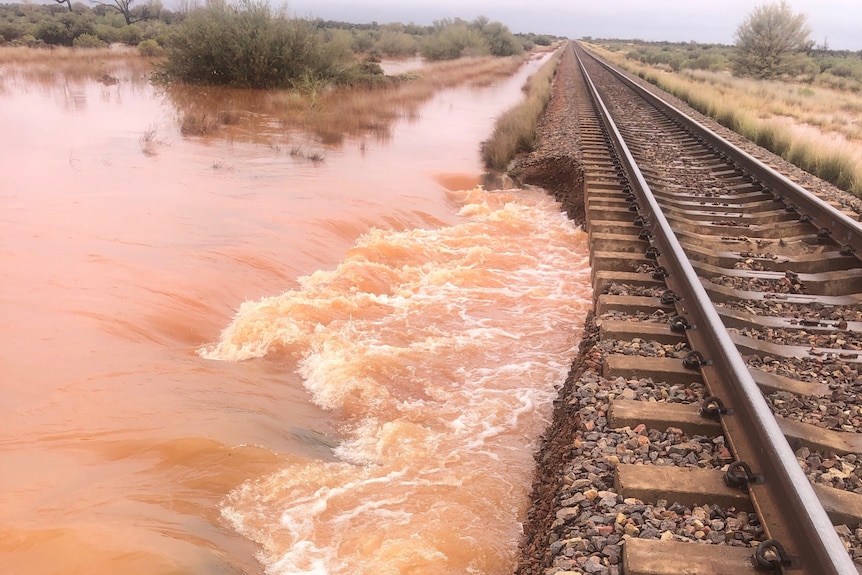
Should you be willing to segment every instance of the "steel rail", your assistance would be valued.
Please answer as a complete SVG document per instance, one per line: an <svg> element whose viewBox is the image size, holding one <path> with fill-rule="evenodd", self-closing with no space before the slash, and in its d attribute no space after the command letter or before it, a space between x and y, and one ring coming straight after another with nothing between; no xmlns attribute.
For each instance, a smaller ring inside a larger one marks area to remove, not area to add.
<svg viewBox="0 0 862 575"><path fill-rule="evenodd" d="M785 548L787 554L780 566L782 572L816 575L859 575L770 410L684 252L589 75L579 55L578 61L600 116L630 178L631 185L643 205L640 214L652 236L650 241L658 250L657 260L667 272L667 286L684 298L677 302L677 312L687 318L691 328L686 331L692 348L702 353L701 374L711 395L718 397L731 412L720 416L720 420L730 449L738 461L744 461L753 470L746 485L767 536Z"/></svg>
<svg viewBox="0 0 862 575"><path fill-rule="evenodd" d="M811 193L788 178L749 154L649 90L646 90L630 78L620 73L611 66L595 56L590 56L651 104L662 110L674 119L679 121L692 133L717 152L731 158L735 165L747 172L773 193L773 197L794 208L799 213L810 217L812 224L823 230L828 230L828 235L840 246L850 246L857 257L862 256L862 225L831 205Z"/></svg>

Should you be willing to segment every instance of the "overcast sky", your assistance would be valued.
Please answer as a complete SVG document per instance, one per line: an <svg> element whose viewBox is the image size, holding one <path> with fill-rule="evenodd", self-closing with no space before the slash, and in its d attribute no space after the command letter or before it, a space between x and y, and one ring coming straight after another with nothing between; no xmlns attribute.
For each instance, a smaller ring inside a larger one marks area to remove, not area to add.
<svg viewBox="0 0 862 575"><path fill-rule="evenodd" d="M425 25L436 19L459 17L468 21L480 15L505 23L513 32L545 33L572 38L588 36L599 38L636 38L647 40L690 41L732 44L734 31L752 9L765 2L753 0L390 0L288 0L289 13L299 17L314 17L358 23L414 22ZM806 14L812 32L811 39L819 44L826 42L831 49L862 50L862 0L786 0L794 11Z"/></svg>

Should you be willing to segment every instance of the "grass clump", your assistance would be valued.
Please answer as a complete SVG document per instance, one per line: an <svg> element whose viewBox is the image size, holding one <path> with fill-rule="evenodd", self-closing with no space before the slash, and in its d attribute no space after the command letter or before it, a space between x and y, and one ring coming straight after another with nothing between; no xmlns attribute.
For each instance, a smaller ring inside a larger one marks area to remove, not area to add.
<svg viewBox="0 0 862 575"><path fill-rule="evenodd" d="M491 170L504 171L508 165L518 154L531 152L534 148L535 140L538 123L550 99L553 80L562 52L558 50L538 71L529 78L523 88L526 96L519 104L503 113L496 121L491 138L482 144L481 155L486 167Z"/></svg>
<svg viewBox="0 0 862 575"><path fill-rule="evenodd" d="M223 124L217 116L206 112L188 111L181 115L179 123L180 125L180 131L183 136L203 136L215 132Z"/></svg>

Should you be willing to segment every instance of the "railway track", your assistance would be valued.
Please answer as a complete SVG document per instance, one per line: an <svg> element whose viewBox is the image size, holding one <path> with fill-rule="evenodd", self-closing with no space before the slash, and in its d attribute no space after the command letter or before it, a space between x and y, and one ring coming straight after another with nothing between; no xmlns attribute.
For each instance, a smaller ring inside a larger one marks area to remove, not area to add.
<svg viewBox="0 0 862 575"><path fill-rule="evenodd" d="M596 300L595 345L564 400L577 426L560 501L548 538L550 567L560 571L641 574L780 572L798 574L856 574L862 555L862 456L862 400L859 367L862 357L862 228L854 219L748 155L578 48L583 96L577 104L585 172L586 227L590 235Z"/></svg>

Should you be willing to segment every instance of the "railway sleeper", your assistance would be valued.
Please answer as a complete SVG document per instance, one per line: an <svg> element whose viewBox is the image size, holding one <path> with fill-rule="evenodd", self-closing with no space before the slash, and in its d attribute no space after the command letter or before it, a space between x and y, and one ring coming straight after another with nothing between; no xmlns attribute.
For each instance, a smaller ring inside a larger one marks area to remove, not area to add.
<svg viewBox="0 0 862 575"><path fill-rule="evenodd" d="M627 206L622 206L618 207L612 206L602 206L596 209L591 206L587 208L595 213L596 219L600 221L621 222L625 222L630 226L638 214Z"/></svg>
<svg viewBox="0 0 862 575"><path fill-rule="evenodd" d="M821 332L825 333L849 331L854 332L862 332L862 322L855 321L843 322L831 320L808 320L789 317L781 317L758 315L735 309L718 306L716 310L722 318L724 325L730 328L761 328L765 327L779 329L802 329L812 332Z"/></svg>
<svg viewBox="0 0 862 575"><path fill-rule="evenodd" d="M742 300L758 301L763 300L770 300L803 305L807 305L816 303L831 306L857 306L862 304L862 293L856 293L832 296L824 295L799 294L787 293L775 293L738 289L713 283L708 280L701 278L701 282L708 293L711 301L716 302L722 302Z"/></svg>
<svg viewBox="0 0 862 575"><path fill-rule="evenodd" d="M678 190L670 193L674 195L665 196L654 191L654 195L660 199L663 205L680 210L701 211L720 211L726 213L743 213L767 211L772 211L775 207L775 202L762 194L751 194L750 199L742 199L734 197L703 198L698 200L679 196Z"/></svg>
<svg viewBox="0 0 862 575"><path fill-rule="evenodd" d="M783 358L798 358L822 360L822 359L837 358L848 363L862 363L862 351L858 350L829 348L812 346L784 345L756 339L730 331L729 336L742 355L768 355Z"/></svg>
<svg viewBox="0 0 862 575"><path fill-rule="evenodd" d="M732 203L748 203L753 201L774 200L774 196L764 190L763 185L758 182L746 182L730 185L724 185L712 189L706 192L691 190L690 186L674 182L665 182L667 183L649 186L656 197L661 197L663 201L667 200L680 202L687 201L697 201L693 198L701 198L705 201L718 201Z"/></svg>
<svg viewBox="0 0 862 575"><path fill-rule="evenodd" d="M768 246L761 252L756 249L752 251L722 251L699 246L685 245L684 250L690 260L724 269L735 269L735 265L740 262L747 262L751 265L759 266L763 271L782 272L792 271L798 273L819 273L852 269L859 265L859 260L853 256L842 255L839 251L832 249L826 252L826 248L797 256L772 254Z"/></svg>
<svg viewBox="0 0 862 575"><path fill-rule="evenodd" d="M701 545L692 543L656 541L637 539L629 539L623 547L622 565L625 575L752 575L764 573L754 567L753 552L750 548L709 545Z"/></svg>
<svg viewBox="0 0 862 575"><path fill-rule="evenodd" d="M735 508L741 511L753 511L752 503L746 492L734 487L727 486L724 479L726 472L719 470L667 466L620 464L616 465L614 478L616 492L626 498L634 498L646 502L654 502L659 498L689 506L709 504ZM814 483L813 488L831 521L836 525L858 525L862 519L862 495Z"/></svg>
<svg viewBox="0 0 862 575"><path fill-rule="evenodd" d="M647 357L616 354L610 354L605 357L602 373L605 378L623 377L627 379L643 377L650 377L655 381L663 381L671 385L676 384L688 385L692 383L702 383L700 372L685 368L681 359L664 357ZM785 376L749 367L752 377L763 393L771 393L780 391L809 396L827 396L830 392L829 386L821 383L796 380Z"/></svg>
<svg viewBox="0 0 862 575"><path fill-rule="evenodd" d="M591 250L602 252L638 253L643 254L649 246L647 241L639 239L636 234L614 233L596 233L590 235L590 244Z"/></svg>
<svg viewBox="0 0 862 575"><path fill-rule="evenodd" d="M862 268L850 269L842 269L817 273L799 273L789 270L784 272L776 271L763 271L727 268L718 267L696 260L690 260L693 267L701 278L711 279L719 277L731 277L770 280L787 280L805 287L806 292L813 295L840 296L862 292Z"/></svg>
<svg viewBox="0 0 862 575"><path fill-rule="evenodd" d="M776 344L768 341L760 340L729 331L729 336L741 354L746 355L767 355L783 358L799 358L822 359L832 357L836 357L850 363L862 363L862 351L858 350L829 348L820 347ZM615 320L601 320L600 335L603 339L611 339L630 340L638 338L663 344L676 344L686 341L685 334L674 331L667 323Z"/></svg>
<svg viewBox="0 0 862 575"><path fill-rule="evenodd" d="M663 430L669 427L676 427L691 435L717 436L722 433L719 421L705 417L701 412L700 406L696 404L646 402L622 399L616 399L611 402L608 424L613 428L629 427L633 428L640 424L644 424L649 428ZM862 434L833 430L776 416L778 424L794 451L802 447L843 455L850 453L862 453ZM862 510L862 495L857 494L859 502L858 508ZM857 522L862 521L862 511Z"/></svg>
<svg viewBox="0 0 862 575"><path fill-rule="evenodd" d="M706 235L725 236L744 235L755 238L780 239L790 236L798 236L809 237L813 235L811 224L798 222L798 220L761 225L733 225L723 221L719 217L714 221L707 221L693 222L687 219L667 213L666 217L674 232L681 231L700 233Z"/></svg>
<svg viewBox="0 0 862 575"><path fill-rule="evenodd" d="M617 271L622 272L629 271L633 271L643 266L653 265L655 263L645 256L643 250L639 253L626 252L610 252L591 250L590 264L594 271Z"/></svg>
<svg viewBox="0 0 862 575"><path fill-rule="evenodd" d="M697 233L697 231L675 230L675 235L683 245L710 248L714 249L716 245L739 247L741 251L771 249L777 254L797 254L801 252L810 253L822 252L824 248L823 244L816 243L810 229L806 230L804 234L795 236L786 236L778 238L765 238L748 235L743 229L736 229L734 233L721 236Z"/></svg>
<svg viewBox="0 0 862 575"><path fill-rule="evenodd" d="M608 288L615 284L624 284L638 287L651 288L666 288L665 282L654 277L650 274L630 272L598 271L593 270L593 290L594 294L601 294L606 292Z"/></svg>
<svg viewBox="0 0 862 575"><path fill-rule="evenodd" d="M856 321L842 321L818 319L801 319L793 317L781 317L760 315L732 308L717 306L716 310L722 318L724 325L729 328L747 328L758 329L762 328L785 329L802 329L814 333L851 332L862 332L862 322ZM596 303L596 314L600 317L608 312L623 312L632 315L639 313L652 314L659 310L668 317L673 313L674 307L662 303L661 298L648 296L629 296L605 294L599 294Z"/></svg>
<svg viewBox="0 0 862 575"><path fill-rule="evenodd" d="M733 222L733 225L749 227L778 223L797 222L800 216L781 210L749 211L744 212L715 209L687 209L666 205L664 211L668 219L679 218L689 221L697 221L710 222L716 220L724 220Z"/></svg>

